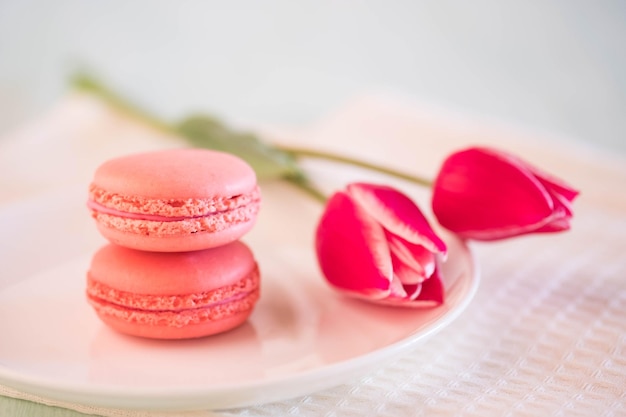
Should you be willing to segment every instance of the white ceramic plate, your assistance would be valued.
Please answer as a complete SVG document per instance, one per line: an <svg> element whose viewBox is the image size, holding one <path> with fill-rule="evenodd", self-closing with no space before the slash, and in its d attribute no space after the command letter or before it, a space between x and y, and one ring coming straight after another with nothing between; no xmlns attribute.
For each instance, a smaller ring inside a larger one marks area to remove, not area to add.
<svg viewBox="0 0 626 417"><path fill-rule="evenodd" d="M286 190L276 186L264 189L265 208L254 232L245 238L255 252L263 273L262 297L249 321L241 327L226 334L190 341L151 341L119 335L102 325L84 299L84 279L90 255L103 241L96 233L84 206L84 190L69 189L0 209L0 266L0 383L31 393L58 400L108 407L154 409L215 409L236 407L291 398L347 382L399 356L458 316L474 294L478 279L470 252L462 242L448 236L449 256L443 272L449 278L446 303L439 308L418 310L381 307L346 298L336 293L325 284L317 268L312 248L313 227L320 207L303 199L285 196Z"/></svg>

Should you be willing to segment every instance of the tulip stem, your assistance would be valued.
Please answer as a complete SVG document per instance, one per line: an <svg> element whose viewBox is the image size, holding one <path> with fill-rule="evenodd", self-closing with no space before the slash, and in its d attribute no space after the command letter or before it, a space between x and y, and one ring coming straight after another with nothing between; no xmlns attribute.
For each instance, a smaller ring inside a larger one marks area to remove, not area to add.
<svg viewBox="0 0 626 417"><path fill-rule="evenodd" d="M174 126L161 120L148 112L128 101L105 85L85 74L78 74L73 78L72 82L75 87L98 97L119 111L131 117L141 121L164 133L175 135L180 134ZM428 187L432 186L432 181L383 166L367 162L357 159L325 151L275 144L268 144L268 146L296 157L307 157L327 160L347 164L374 171L398 178L420 185ZM319 201L325 203L328 198L305 178L297 176L290 176L285 179Z"/></svg>
<svg viewBox="0 0 626 417"><path fill-rule="evenodd" d="M411 182L420 185L428 187L432 187L432 181L427 179L383 166L367 162L357 159L324 151L305 148L274 144L275 148L288 153L296 157L307 157L332 161L347 164L374 171Z"/></svg>

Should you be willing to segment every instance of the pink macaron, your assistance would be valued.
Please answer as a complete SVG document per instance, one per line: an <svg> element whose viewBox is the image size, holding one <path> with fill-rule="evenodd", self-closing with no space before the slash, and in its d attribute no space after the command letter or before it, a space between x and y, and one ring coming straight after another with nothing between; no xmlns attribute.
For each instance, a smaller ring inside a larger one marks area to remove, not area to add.
<svg viewBox="0 0 626 417"><path fill-rule="evenodd" d="M227 331L245 322L259 297L259 271L252 253L244 243L237 241L217 248L191 252L163 253L140 251L109 244L100 249L93 257L87 276L87 298L101 320L115 330L130 335L160 339L181 339L202 337Z"/></svg>
<svg viewBox="0 0 626 417"><path fill-rule="evenodd" d="M149 251L172 252L200 250L218 246L237 240L250 230L255 223L260 204L260 194L254 171L245 161L231 154L203 149L174 149L131 155L109 160L97 169L89 189L88 205L102 235L113 243L130 248Z"/></svg>

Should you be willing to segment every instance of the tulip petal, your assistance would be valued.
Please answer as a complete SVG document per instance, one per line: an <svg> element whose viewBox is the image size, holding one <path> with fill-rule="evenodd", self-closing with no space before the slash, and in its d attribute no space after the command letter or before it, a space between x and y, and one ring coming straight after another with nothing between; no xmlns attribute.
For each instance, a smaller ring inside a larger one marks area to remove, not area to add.
<svg viewBox="0 0 626 417"><path fill-rule="evenodd" d="M425 281L421 285L421 290L416 302L425 301L434 302L440 304L444 302L444 298L445 294L443 283L438 269L436 269L431 277Z"/></svg>
<svg viewBox="0 0 626 417"><path fill-rule="evenodd" d="M570 222L573 214L570 202L560 195L555 195L555 210L551 217L547 219L546 223L533 231L540 233L548 233L565 231L570 229Z"/></svg>
<svg viewBox="0 0 626 417"><path fill-rule="evenodd" d="M520 161L520 163L525 164L526 168L543 184L546 189L552 190L552 194L557 194L563 196L570 204L579 193L579 191L571 187L562 180L547 173L529 164Z"/></svg>
<svg viewBox="0 0 626 417"><path fill-rule="evenodd" d="M572 202L565 197L549 189L548 191L553 198L555 207L555 212L562 213L567 217L571 218L573 215Z"/></svg>
<svg viewBox="0 0 626 417"><path fill-rule="evenodd" d="M391 255L393 266L394 274L403 286L419 284L428 278L424 275L424 271L418 271L412 268L401 260L392 252Z"/></svg>
<svg viewBox="0 0 626 417"><path fill-rule="evenodd" d="M400 305L407 304L414 300L418 298L421 292L422 284L414 284L403 287L402 293L395 294L392 292L384 301L388 304L393 304Z"/></svg>
<svg viewBox="0 0 626 417"><path fill-rule="evenodd" d="M389 245L391 253L393 259L398 260L394 264L394 271L397 271L397 267L403 267L411 270L420 275L424 275L424 269L420 263L419 260L413 257L411 252L407 246L398 238L391 234L386 232L387 241Z"/></svg>
<svg viewBox="0 0 626 417"><path fill-rule="evenodd" d="M407 293L401 281L395 277L394 278L390 283L390 292L388 297L386 298L398 298L403 299L407 297Z"/></svg>
<svg viewBox="0 0 626 417"><path fill-rule="evenodd" d="M506 159L512 163L529 171L539 182L543 184L546 189L551 190L555 193L562 196L571 203L580 193L580 191L575 189L563 180L531 164L512 154L499 150L484 148L476 148L484 152L494 154Z"/></svg>
<svg viewBox="0 0 626 417"><path fill-rule="evenodd" d="M378 303L402 307L409 307L413 308L418 307L434 307L442 304L445 299L445 293L443 283L437 270L432 277L420 284L416 285L410 298L402 298L390 297L377 301ZM405 286L405 290L412 290L406 286Z"/></svg>
<svg viewBox="0 0 626 417"><path fill-rule="evenodd" d="M424 216L414 202L405 195L391 187L364 183L354 183L347 186L347 193L373 218L389 232L414 244L422 245L432 252L445 253L447 249L445 244L435 233Z"/></svg>
<svg viewBox="0 0 626 417"><path fill-rule="evenodd" d="M421 292L422 284L420 283L421 284L416 284L406 285L405 284L404 289L407 294L406 299L410 301L417 299Z"/></svg>
<svg viewBox="0 0 626 417"><path fill-rule="evenodd" d="M387 240L391 251L392 259L394 262L394 273L400 276L403 284L413 284L421 282L432 274L435 268L435 255L420 245L416 245L409 242L386 231ZM412 273L408 271L401 273L400 271L405 269L412 271Z"/></svg>
<svg viewBox="0 0 626 417"><path fill-rule="evenodd" d="M560 232L568 230L571 228L569 219L562 219L554 220L535 230L532 232L539 233L547 233Z"/></svg>
<svg viewBox="0 0 626 417"><path fill-rule="evenodd" d="M461 235L488 240L501 238L527 232L541 226L552 213L554 208L553 200L545 188L535 177L518 159L499 152L481 148L470 148L451 155L444 163L435 181L432 202L433 211L443 226Z"/></svg>
<svg viewBox="0 0 626 417"><path fill-rule="evenodd" d="M316 235L316 248L318 260L323 273L330 284L340 289L376 299L388 296L390 292L390 286L393 276L393 268L389 248L385 238L384 229L369 217L367 213L344 192L338 192L330 198L318 225Z"/></svg>

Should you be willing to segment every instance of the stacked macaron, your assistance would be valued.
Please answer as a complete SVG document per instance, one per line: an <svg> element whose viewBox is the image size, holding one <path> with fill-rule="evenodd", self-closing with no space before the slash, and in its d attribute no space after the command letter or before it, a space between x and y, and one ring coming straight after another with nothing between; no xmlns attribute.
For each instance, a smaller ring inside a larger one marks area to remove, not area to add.
<svg viewBox="0 0 626 417"><path fill-rule="evenodd" d="M87 278L87 298L102 321L117 331L138 336L163 339L195 338L223 332L242 324L248 318L259 296L259 271L252 252L240 239L254 226L260 205L260 194L254 171L246 162L230 154L202 149L177 149L131 155L107 161L97 169L89 190L88 206L101 234L111 242L94 255Z"/></svg>

